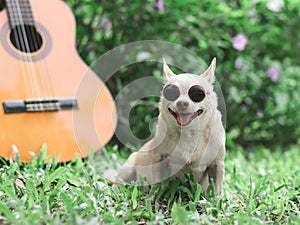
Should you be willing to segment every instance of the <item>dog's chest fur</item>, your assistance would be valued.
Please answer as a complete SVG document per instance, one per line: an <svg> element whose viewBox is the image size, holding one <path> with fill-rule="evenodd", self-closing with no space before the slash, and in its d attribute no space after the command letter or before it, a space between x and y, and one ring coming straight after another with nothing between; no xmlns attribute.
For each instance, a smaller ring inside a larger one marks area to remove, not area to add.
<svg viewBox="0 0 300 225"><path fill-rule="evenodd" d="M177 160L184 161L187 163L191 163L193 160L201 158L201 143L204 143L205 137L206 139L208 135L201 134L198 130L188 129L190 130L181 131L175 130L177 131L172 131L168 132L163 142L159 147L159 151L161 152L162 156L167 157L171 156L173 158Z"/></svg>
<svg viewBox="0 0 300 225"><path fill-rule="evenodd" d="M208 154L211 155L211 152L206 151L211 143L208 141L211 137L211 128L208 123L203 129L192 129L194 128L186 129L169 129L166 131L166 135L163 141L158 147L156 151L161 153L162 160L168 158L170 165L175 164L179 164L183 166L188 170L197 167L198 170L201 166L204 170L210 164L212 160L201 160L208 158L204 155ZM159 130L157 133L161 133Z"/></svg>

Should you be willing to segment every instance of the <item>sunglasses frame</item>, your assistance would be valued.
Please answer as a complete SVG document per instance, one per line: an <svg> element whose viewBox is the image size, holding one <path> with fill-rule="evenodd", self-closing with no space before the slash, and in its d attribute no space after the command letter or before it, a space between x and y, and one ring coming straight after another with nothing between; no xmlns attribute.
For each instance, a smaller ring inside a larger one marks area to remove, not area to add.
<svg viewBox="0 0 300 225"><path fill-rule="evenodd" d="M198 103L204 100L204 99L208 93L206 92L205 91L203 87L199 85L194 85L188 89L188 93L187 93L190 99L194 102ZM162 93L165 99L169 101L174 101L178 99L181 93L180 94L180 90L178 86L173 84L167 84L163 89ZM196 98L190 95L193 95L192 91L201 91L202 96L198 99L194 99Z"/></svg>

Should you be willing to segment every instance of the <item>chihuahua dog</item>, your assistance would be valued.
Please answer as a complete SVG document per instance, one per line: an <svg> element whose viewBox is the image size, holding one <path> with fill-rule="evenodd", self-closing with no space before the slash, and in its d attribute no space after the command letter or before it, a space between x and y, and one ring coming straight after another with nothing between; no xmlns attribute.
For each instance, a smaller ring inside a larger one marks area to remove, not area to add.
<svg viewBox="0 0 300 225"><path fill-rule="evenodd" d="M117 178L126 182L136 181L140 178L144 178L148 184L152 184L160 182L169 177L182 177L187 173L192 172L195 182L201 183L202 189L202 193L206 191L211 180L215 181L214 182L216 193L220 195L222 190L222 185L224 170L225 146L225 131L221 119L221 114L217 107L217 96L213 89L214 87L216 60L215 57L206 71L200 75L196 75L187 73L175 75L168 66L164 59L163 62L163 74L164 86L162 92L160 106L160 112L156 129L156 133L152 139L142 146L140 150L131 154L128 159L119 171Z"/></svg>

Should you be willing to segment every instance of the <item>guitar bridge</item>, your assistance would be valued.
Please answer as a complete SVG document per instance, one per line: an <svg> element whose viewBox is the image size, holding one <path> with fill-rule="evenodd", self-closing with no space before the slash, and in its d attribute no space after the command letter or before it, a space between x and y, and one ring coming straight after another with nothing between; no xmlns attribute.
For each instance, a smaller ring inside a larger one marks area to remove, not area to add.
<svg viewBox="0 0 300 225"><path fill-rule="evenodd" d="M47 112L63 110L70 110L79 109L77 100L76 99L68 98L61 99L55 98L45 98L41 99L29 99L23 100L7 101L3 102L4 113L7 114L15 113L34 112Z"/></svg>

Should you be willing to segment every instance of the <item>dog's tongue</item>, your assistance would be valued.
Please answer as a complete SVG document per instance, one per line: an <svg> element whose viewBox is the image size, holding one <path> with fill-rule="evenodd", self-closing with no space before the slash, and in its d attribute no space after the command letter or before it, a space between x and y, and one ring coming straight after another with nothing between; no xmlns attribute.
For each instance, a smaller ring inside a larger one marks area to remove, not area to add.
<svg viewBox="0 0 300 225"><path fill-rule="evenodd" d="M177 118L177 121L178 125L183 126L184 126L188 125L191 121L191 114L178 114L176 120Z"/></svg>

